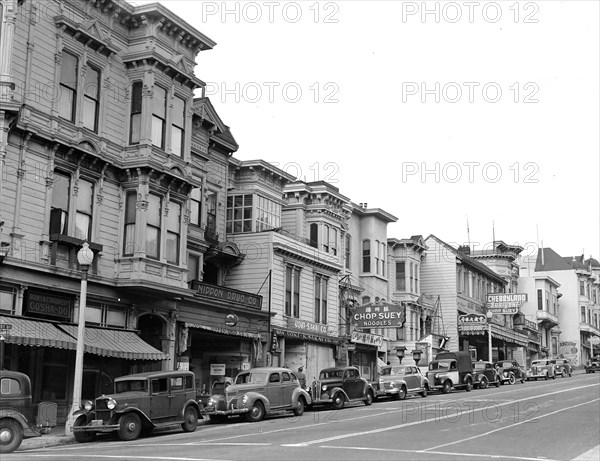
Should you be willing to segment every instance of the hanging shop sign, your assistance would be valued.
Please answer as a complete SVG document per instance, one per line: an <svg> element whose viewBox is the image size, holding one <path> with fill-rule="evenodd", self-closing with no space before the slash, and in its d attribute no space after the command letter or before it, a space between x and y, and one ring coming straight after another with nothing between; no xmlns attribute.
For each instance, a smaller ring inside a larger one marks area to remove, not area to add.
<svg viewBox="0 0 600 461"><path fill-rule="evenodd" d="M328 324L319 324L299 319L287 318L287 327L298 330L320 334L328 334Z"/></svg>
<svg viewBox="0 0 600 461"><path fill-rule="evenodd" d="M371 333L365 333L354 331L352 331L350 342L355 343L370 345L379 347L383 346L383 337L379 335L369 334Z"/></svg>
<svg viewBox="0 0 600 461"><path fill-rule="evenodd" d="M369 303L361 306L357 306L352 316L352 322L359 328L401 328L405 322L406 318L406 309L403 305L384 302L380 303Z"/></svg>
<svg viewBox="0 0 600 461"><path fill-rule="evenodd" d="M487 319L486 315L482 314L467 314L458 316L458 331L462 333L471 333L482 334L487 331L488 327Z"/></svg>
<svg viewBox="0 0 600 461"><path fill-rule="evenodd" d="M509 293L491 293L487 295L486 307L494 314L511 315L518 313L518 309L527 301L527 294Z"/></svg>
<svg viewBox="0 0 600 461"><path fill-rule="evenodd" d="M213 376L225 376L226 368L226 364L210 364L210 375Z"/></svg>
<svg viewBox="0 0 600 461"><path fill-rule="evenodd" d="M194 285L193 285L198 295L208 298L225 301L257 309L261 309L262 303L262 296L218 286L213 285L196 281Z"/></svg>

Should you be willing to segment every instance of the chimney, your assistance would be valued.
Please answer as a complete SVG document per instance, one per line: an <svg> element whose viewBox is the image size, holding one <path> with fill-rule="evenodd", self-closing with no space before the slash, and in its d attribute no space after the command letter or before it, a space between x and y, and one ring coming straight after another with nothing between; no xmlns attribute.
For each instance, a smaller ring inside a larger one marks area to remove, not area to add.
<svg viewBox="0 0 600 461"><path fill-rule="evenodd" d="M466 245L463 245L458 247L458 252L463 254L466 255L470 255L470 246Z"/></svg>

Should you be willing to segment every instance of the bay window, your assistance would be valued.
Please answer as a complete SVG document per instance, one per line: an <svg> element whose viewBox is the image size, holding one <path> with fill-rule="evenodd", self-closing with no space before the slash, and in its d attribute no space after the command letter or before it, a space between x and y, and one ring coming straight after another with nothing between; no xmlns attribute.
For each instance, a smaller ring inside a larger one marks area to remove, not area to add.
<svg viewBox="0 0 600 461"><path fill-rule="evenodd" d="M145 236L146 234L146 257L157 259L160 257L161 213L161 197L154 194L149 194L148 197L147 222Z"/></svg>
<svg viewBox="0 0 600 461"><path fill-rule="evenodd" d="M169 208L168 215L166 219L167 240L166 241L166 256L167 262L174 264L179 264L180 233L181 204L174 202L169 202Z"/></svg>
<svg viewBox="0 0 600 461"><path fill-rule="evenodd" d="M173 106L171 132L171 151L173 154L181 157L183 155L184 141L185 101L179 97L175 96L173 99Z"/></svg>
<svg viewBox="0 0 600 461"><path fill-rule="evenodd" d="M363 240L362 247L362 272L370 272L371 270L371 259L370 240L366 239L368 240Z"/></svg>
<svg viewBox="0 0 600 461"><path fill-rule="evenodd" d="M201 188L195 188L191 190L190 201L190 223L195 225L200 226L201 222Z"/></svg>
<svg viewBox="0 0 600 461"><path fill-rule="evenodd" d="M396 291L406 291L406 273L405 269L406 265L404 261L400 262L396 262Z"/></svg>
<svg viewBox="0 0 600 461"><path fill-rule="evenodd" d="M130 256L134 254L135 250L135 230L136 214L137 192L133 191L129 191L126 195L125 206L125 217L124 221L125 225L124 232L124 243L123 252L124 256Z"/></svg>
<svg viewBox="0 0 600 461"><path fill-rule="evenodd" d="M132 83L131 96L130 121L130 144L139 144L141 137L142 106L142 93L143 85L141 81L136 81Z"/></svg>
<svg viewBox="0 0 600 461"><path fill-rule="evenodd" d="M152 99L152 119L151 140L153 145L164 150L165 140L166 104L167 91L163 88L155 84Z"/></svg>

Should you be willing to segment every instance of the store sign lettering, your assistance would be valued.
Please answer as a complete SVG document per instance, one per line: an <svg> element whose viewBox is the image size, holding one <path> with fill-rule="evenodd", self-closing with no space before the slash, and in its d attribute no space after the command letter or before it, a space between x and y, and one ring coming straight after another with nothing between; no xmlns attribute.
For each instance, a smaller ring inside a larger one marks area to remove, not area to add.
<svg viewBox="0 0 600 461"><path fill-rule="evenodd" d="M198 294L207 297L230 302L258 309L261 309L262 303L262 296L230 289L224 287L207 284L198 281L195 285Z"/></svg>
<svg viewBox="0 0 600 461"><path fill-rule="evenodd" d="M289 318L286 325L290 328L322 334L328 334L328 325L324 324L319 324L303 320Z"/></svg>
<svg viewBox="0 0 600 461"><path fill-rule="evenodd" d="M513 315L517 313L519 308L527 301L527 294L509 293L493 293L487 295L487 301L486 306L493 314Z"/></svg>
<svg viewBox="0 0 600 461"><path fill-rule="evenodd" d="M55 317L70 318L71 312L71 298L29 291L27 299L27 313L42 314Z"/></svg>
<svg viewBox="0 0 600 461"><path fill-rule="evenodd" d="M370 303L362 306L358 306L352 316L353 322L360 328L401 328L406 321L405 307L399 304L381 303Z"/></svg>
<svg viewBox="0 0 600 461"><path fill-rule="evenodd" d="M383 338L382 336L365 333L354 331L351 336L351 342L356 343L371 345L379 347L383 346Z"/></svg>

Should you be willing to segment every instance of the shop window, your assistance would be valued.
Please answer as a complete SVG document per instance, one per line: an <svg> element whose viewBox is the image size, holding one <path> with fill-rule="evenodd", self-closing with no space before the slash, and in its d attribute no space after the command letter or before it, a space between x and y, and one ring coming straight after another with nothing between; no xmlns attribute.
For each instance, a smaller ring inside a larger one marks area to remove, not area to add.
<svg viewBox="0 0 600 461"><path fill-rule="evenodd" d="M14 314L15 310L16 300L16 289L11 287L5 286L0 286L0 311L4 311L4 313Z"/></svg>
<svg viewBox="0 0 600 461"><path fill-rule="evenodd" d="M61 56L60 83L60 97L58 101L58 112L59 116L71 122L75 122L75 113L77 94L78 58L73 54L63 50Z"/></svg>
<svg viewBox="0 0 600 461"><path fill-rule="evenodd" d="M127 324L127 311L125 307L95 302L97 301L88 301L86 305L85 314L85 318L86 324L90 324L105 327L126 328ZM73 319L77 319L79 315L78 312L78 307L73 310Z"/></svg>

